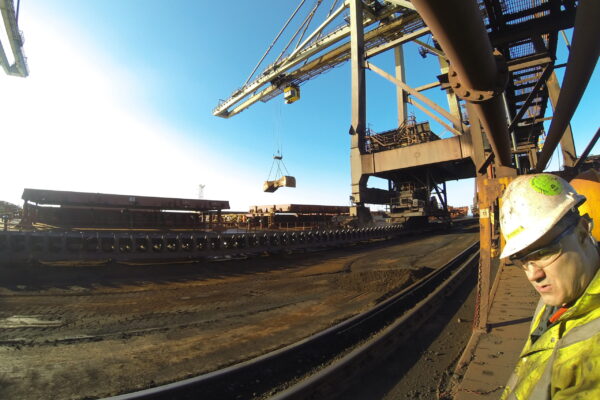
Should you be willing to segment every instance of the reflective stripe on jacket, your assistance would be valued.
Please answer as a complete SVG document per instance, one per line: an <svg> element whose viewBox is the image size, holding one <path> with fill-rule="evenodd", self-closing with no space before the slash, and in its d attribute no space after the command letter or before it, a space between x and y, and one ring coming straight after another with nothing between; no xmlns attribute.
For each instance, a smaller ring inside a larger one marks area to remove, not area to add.
<svg viewBox="0 0 600 400"><path fill-rule="evenodd" d="M557 323L552 326L533 343L529 337L513 373L500 399L536 400L541 399L600 399L600 271L598 271L584 293L569 310L558 319ZM536 313L531 329L531 333L538 326L544 313L545 305Z"/></svg>

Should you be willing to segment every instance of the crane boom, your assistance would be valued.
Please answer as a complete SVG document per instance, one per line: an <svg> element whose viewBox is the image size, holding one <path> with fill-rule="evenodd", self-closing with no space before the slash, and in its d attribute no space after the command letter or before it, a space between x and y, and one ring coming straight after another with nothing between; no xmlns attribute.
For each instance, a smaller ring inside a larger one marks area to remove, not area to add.
<svg viewBox="0 0 600 400"><path fill-rule="evenodd" d="M229 98L219 103L213 111L213 115L228 118L239 113L258 101L266 102L282 93L284 88L289 85L299 85L312 78L342 63L350 58L350 28L349 23L336 27L328 33L320 37L319 36L349 5L345 2L316 29L309 35L307 39L288 56L270 65L253 81L234 91ZM373 55L378 54L375 50L393 42L401 43L402 37L411 34L411 40L429 32L418 15L412 10L389 3L374 2L379 8L370 8L362 25L367 28L380 23L365 34L365 48L373 51Z"/></svg>

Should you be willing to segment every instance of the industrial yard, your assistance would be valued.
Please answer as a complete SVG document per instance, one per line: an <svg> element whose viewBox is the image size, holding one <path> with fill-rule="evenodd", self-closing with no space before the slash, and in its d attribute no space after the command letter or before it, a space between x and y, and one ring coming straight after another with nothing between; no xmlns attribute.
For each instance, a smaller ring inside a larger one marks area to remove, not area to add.
<svg viewBox="0 0 600 400"><path fill-rule="evenodd" d="M585 224L592 239L600 165L597 111L600 2L568 0L337 0L232 2L224 12L222 4L189 1L73 3L0 0L0 102L4 151L0 163L0 399L144 399L265 400L346 399L499 400L518 361L540 296L553 291L553 284L531 278L571 251L565 241L575 225L558 234L558 222L533 240L507 254L507 240L524 232L524 222L509 233L501 212L504 203L521 213L530 197L521 196L516 207L502 198L520 178L547 171L544 183L527 189L554 199L577 180L590 199ZM573 188L561 220L583 204ZM545 304L567 312L572 303Z"/></svg>
<svg viewBox="0 0 600 400"><path fill-rule="evenodd" d="M256 357L298 341L369 308L438 267L476 239L476 232L468 231L357 245L334 250L263 257L259 255L241 260L152 265L109 265L98 267L62 267L38 266L0 270L2 285L0 296L3 307L0 315L2 364L0 372L3 398L43 398L48 391L60 398L104 397L133 391L209 372ZM467 321L463 326L463 347L471 325Z"/></svg>

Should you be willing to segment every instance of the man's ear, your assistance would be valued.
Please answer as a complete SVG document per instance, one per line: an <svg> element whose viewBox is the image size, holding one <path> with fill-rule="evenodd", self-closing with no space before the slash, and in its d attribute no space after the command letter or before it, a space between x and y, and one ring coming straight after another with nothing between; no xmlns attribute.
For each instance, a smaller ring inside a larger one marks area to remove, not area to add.
<svg viewBox="0 0 600 400"><path fill-rule="evenodd" d="M580 219L578 223L577 230L577 237L579 242L583 244L586 239L590 237L593 229L593 221L588 214L584 214Z"/></svg>

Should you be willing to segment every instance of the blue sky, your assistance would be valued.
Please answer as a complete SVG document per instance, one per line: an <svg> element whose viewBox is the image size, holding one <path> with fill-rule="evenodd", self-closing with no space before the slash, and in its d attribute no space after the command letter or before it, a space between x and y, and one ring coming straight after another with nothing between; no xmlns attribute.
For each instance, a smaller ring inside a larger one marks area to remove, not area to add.
<svg viewBox="0 0 600 400"><path fill-rule="evenodd" d="M197 197L199 184L205 184L204 198L229 200L233 210L246 210L250 205L295 203L347 205L350 192L349 140L350 108L350 72L347 64L302 85L302 100L287 106L280 97L266 103L259 103L231 119L212 117L212 109L243 83L298 2L294 1L261 0L228 2L132 0L98 2L78 0L22 0L20 23L31 75L25 79L0 75L3 143L5 150L0 162L3 177L0 199L19 203L23 187L177 197ZM395 127L395 87L367 70L368 120L371 128L379 132ZM573 122L577 149L580 153L598 127L597 105L600 74L596 71ZM286 168L297 180L297 189L281 189L272 194L262 193L262 182L267 178L277 143L281 143ZM415 45L406 45L407 81L413 87L435 81L437 62L432 56L422 60ZM473 194L473 181L449 182L449 202L453 205L470 205ZM393 51L376 57L372 62L392 73ZM438 88L424 93L444 106L445 96ZM567 58L561 41L558 63ZM437 134L443 134L443 129L432 123ZM428 118L414 111L420 121Z"/></svg>

